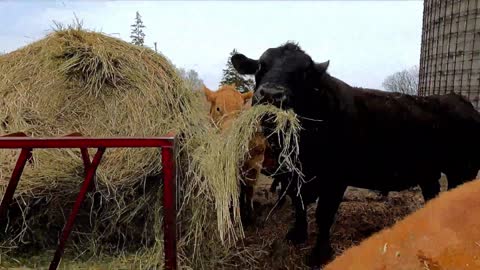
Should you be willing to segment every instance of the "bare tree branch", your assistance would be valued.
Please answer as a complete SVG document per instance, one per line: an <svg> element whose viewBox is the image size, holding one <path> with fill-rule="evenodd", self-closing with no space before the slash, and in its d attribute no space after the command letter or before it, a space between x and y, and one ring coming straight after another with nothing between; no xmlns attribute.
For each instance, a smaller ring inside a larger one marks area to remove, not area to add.
<svg viewBox="0 0 480 270"><path fill-rule="evenodd" d="M195 70L191 69L187 71L183 68L178 68L179 73L182 78L184 79L187 84L188 87L195 91L199 91L201 90L204 83L202 79L200 79L198 74Z"/></svg>
<svg viewBox="0 0 480 270"><path fill-rule="evenodd" d="M384 81L382 85L387 91L403 93L403 94L416 95L418 94L418 85L419 71L418 66L413 66L412 68L401 71L388 76Z"/></svg>

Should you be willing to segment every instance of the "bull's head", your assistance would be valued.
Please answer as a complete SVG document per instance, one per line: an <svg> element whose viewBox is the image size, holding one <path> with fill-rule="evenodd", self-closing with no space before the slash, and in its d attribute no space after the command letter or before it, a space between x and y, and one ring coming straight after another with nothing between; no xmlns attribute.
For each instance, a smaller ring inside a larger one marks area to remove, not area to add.
<svg viewBox="0 0 480 270"><path fill-rule="evenodd" d="M254 74L256 83L253 104L267 103L272 104L280 108L288 109L290 108L294 109L301 105L302 101L310 96L308 91L314 91L316 83L327 70L330 62L316 63L303 51L296 44L288 43L284 45L276 48L270 48L263 53L259 60L251 59L242 54L237 54L233 55L231 60L234 67L240 74Z"/></svg>

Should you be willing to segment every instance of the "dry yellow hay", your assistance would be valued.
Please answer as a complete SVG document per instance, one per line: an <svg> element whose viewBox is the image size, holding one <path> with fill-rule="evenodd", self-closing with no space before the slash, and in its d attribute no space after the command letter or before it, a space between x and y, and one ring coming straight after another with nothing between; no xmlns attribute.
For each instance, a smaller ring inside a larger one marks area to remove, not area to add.
<svg viewBox="0 0 480 270"><path fill-rule="evenodd" d="M244 234L238 215L238 168L245 157L249 140L260 118L267 114L272 114L277 124L277 134L284 136L286 143L283 158L292 165L289 153L296 150L296 135L300 127L295 115L269 106L259 106L242 114L226 137L222 137L210 123L204 110L203 97L189 89L166 58L149 49L132 45L118 39L70 26L53 32L43 39L11 53L0 56L0 134L22 131L32 136L57 136L79 131L86 136L159 136L175 130L180 135L177 156L179 179L179 247L180 265L185 268L201 268L222 267L222 262L236 256L231 249ZM87 256L117 256L117 261L125 261L135 269L150 269L160 267L163 262L161 219L161 185L158 177L161 173L160 152L154 149L108 149L97 172L95 192L89 195L77 220L67 251ZM34 166L27 166L17 190L8 225L0 234L0 256L14 259L20 251L53 248L83 178L83 167L79 151L73 150L34 150ZM4 191L19 151L1 150L0 155L0 195ZM232 205L235 210L232 219L228 209Z"/></svg>

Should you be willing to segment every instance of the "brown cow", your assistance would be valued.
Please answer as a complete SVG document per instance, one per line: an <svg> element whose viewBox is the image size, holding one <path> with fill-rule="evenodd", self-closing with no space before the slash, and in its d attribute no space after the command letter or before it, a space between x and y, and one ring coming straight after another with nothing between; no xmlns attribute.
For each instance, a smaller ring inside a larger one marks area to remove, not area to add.
<svg viewBox="0 0 480 270"><path fill-rule="evenodd" d="M248 156L243 165L241 171L242 175L242 179L240 197L240 210L243 223L247 225L253 221L253 202L254 188L263 166L265 159L265 153L267 146L266 139L261 131L262 130L258 130L249 143L249 151ZM210 104L210 114L215 124L219 127L222 132L229 128L240 112L251 107L250 103L253 93L249 92L243 94L236 90L235 85L223 85L216 91L212 91L204 86L204 92L207 99Z"/></svg>
<svg viewBox="0 0 480 270"><path fill-rule="evenodd" d="M389 229L385 229L364 241L360 245L349 249L324 268L324 270L381 270L386 269L397 270L404 269L413 270L428 269L433 270L480 269L480 181L476 180L464 184L450 191L442 193L437 197L428 202L425 207L410 215Z"/></svg>

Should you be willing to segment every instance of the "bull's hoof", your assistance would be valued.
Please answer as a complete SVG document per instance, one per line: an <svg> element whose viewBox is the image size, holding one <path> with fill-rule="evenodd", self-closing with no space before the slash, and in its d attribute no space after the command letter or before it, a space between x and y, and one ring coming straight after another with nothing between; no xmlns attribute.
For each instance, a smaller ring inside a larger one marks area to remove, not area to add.
<svg viewBox="0 0 480 270"><path fill-rule="evenodd" d="M289 242L290 241L295 245L302 244L306 242L308 238L306 229L304 230L297 229L294 227L289 230L286 236L286 238Z"/></svg>
<svg viewBox="0 0 480 270"><path fill-rule="evenodd" d="M311 252L306 258L306 264L313 269L321 269L320 265L321 266L322 266L328 263L332 258L334 253L333 250L329 244L325 244L320 247L315 247Z"/></svg>

